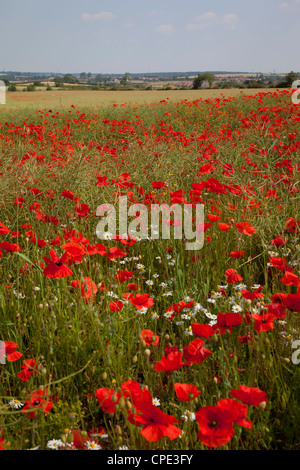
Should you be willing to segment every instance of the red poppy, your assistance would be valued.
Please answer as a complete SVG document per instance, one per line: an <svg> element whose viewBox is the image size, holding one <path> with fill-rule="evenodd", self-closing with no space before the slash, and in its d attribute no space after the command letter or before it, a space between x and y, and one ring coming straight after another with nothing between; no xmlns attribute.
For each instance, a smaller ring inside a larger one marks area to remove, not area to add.
<svg viewBox="0 0 300 470"><path fill-rule="evenodd" d="M235 225L235 226L238 230L241 233L245 234L249 236L251 236L256 233L256 230L253 226L252 228L250 222L241 222L236 224Z"/></svg>
<svg viewBox="0 0 300 470"><path fill-rule="evenodd" d="M65 264L63 263L67 262L68 256L67 252L66 251L60 259L53 248L51 248L50 253L51 260L47 257L43 258L47 265L43 272L46 277L53 278L63 278L69 276L73 274L69 267Z"/></svg>
<svg viewBox="0 0 300 470"><path fill-rule="evenodd" d="M85 282L81 283L81 295L84 299L88 300L88 299L92 300L94 299L94 295L96 294L98 289L97 288L96 284L88 277L84 277L84 281Z"/></svg>
<svg viewBox="0 0 300 470"><path fill-rule="evenodd" d="M188 364L182 362L183 353L182 353L177 350L173 351L166 355L168 356L163 355L161 360L156 362L155 365L155 372L170 371L178 370L183 366Z"/></svg>
<svg viewBox="0 0 300 470"><path fill-rule="evenodd" d="M290 272L286 271L284 274L284 278L281 279L281 283L282 281L286 286L292 285L300 287L300 278L294 274Z"/></svg>
<svg viewBox="0 0 300 470"><path fill-rule="evenodd" d="M90 209L88 205L83 203L80 203L76 205L75 208L76 213L81 217L85 217L90 211Z"/></svg>
<svg viewBox="0 0 300 470"><path fill-rule="evenodd" d="M96 390L96 396L99 403L104 412L113 413L115 412L115 406L118 402L121 397L119 393L112 389L106 388L101 388Z"/></svg>
<svg viewBox="0 0 300 470"><path fill-rule="evenodd" d="M219 401L218 400L217 406L223 410L227 410L231 413L232 421L239 425L248 429L252 428L252 422L248 420L247 419L247 405L244 405L234 399L229 398L227 399L223 399Z"/></svg>
<svg viewBox="0 0 300 470"><path fill-rule="evenodd" d="M224 231L228 231L230 228L231 227L227 224L225 223L221 223L221 221L218 225L220 230Z"/></svg>
<svg viewBox="0 0 300 470"><path fill-rule="evenodd" d="M202 339L198 338L193 341L186 347L183 347L184 354L184 358L185 358L188 364L195 363L195 364L199 364L203 362L208 356L212 354L209 350L204 347L203 346L204 342Z"/></svg>
<svg viewBox="0 0 300 470"><path fill-rule="evenodd" d="M30 419L34 418L36 414L38 409L42 409L45 413L49 413L52 408L53 404L54 403L49 401L47 397L48 395L48 391L47 389L45 390L40 390L34 391L30 394L29 398L24 401L25 405L22 409L22 413L23 413L27 415L27 411L31 410L28 414Z"/></svg>
<svg viewBox="0 0 300 470"><path fill-rule="evenodd" d="M109 302L109 309L112 311L121 311L123 307L123 302L121 301L113 301Z"/></svg>
<svg viewBox="0 0 300 470"><path fill-rule="evenodd" d="M154 190L155 189L160 189L164 187L167 184L161 181L154 181L152 182L151 183L151 184Z"/></svg>
<svg viewBox="0 0 300 470"><path fill-rule="evenodd" d="M192 331L194 335L208 339L209 337L214 335L215 334L215 330L210 325L204 324L193 323L192 326Z"/></svg>
<svg viewBox="0 0 300 470"><path fill-rule="evenodd" d="M230 442L233 437L235 432L233 426L233 418L231 412L218 406L209 405L200 409L196 413L196 419L199 426L198 437L201 443L211 448L223 446Z"/></svg>
<svg viewBox="0 0 300 470"><path fill-rule="evenodd" d="M141 435L149 442L156 442L164 437L168 437L171 441L175 439L183 432L173 423L180 423L174 416L166 414L154 405L149 400L140 402L138 409L138 413L134 413L129 409L128 420L131 424L142 425Z"/></svg>
<svg viewBox="0 0 300 470"><path fill-rule="evenodd" d="M127 290L132 291L137 291L139 289L139 285L135 283L128 283L127 286Z"/></svg>
<svg viewBox="0 0 300 470"><path fill-rule="evenodd" d="M7 242L6 243L5 241L0 243L0 248L1 248L8 252L19 252L20 250L20 249L19 245Z"/></svg>
<svg viewBox="0 0 300 470"><path fill-rule="evenodd" d="M23 381L28 381L32 376L32 375L37 373L37 364L35 359L28 359L23 363L22 367L22 371L16 375Z"/></svg>
<svg viewBox="0 0 300 470"><path fill-rule="evenodd" d="M253 291L250 291L243 289L241 291L243 298L250 300L253 300L259 298L263 298L264 296L265 295L260 292L262 288L263 287L259 287L259 288L252 292Z"/></svg>
<svg viewBox="0 0 300 470"><path fill-rule="evenodd" d="M244 256L245 255L245 251L243 250L239 250L237 251L231 251L230 256L234 258L239 258Z"/></svg>
<svg viewBox="0 0 300 470"><path fill-rule="evenodd" d="M239 282L243 280L242 276L239 275L235 269L231 268L225 271L225 275L227 278L227 282L228 284L233 283Z"/></svg>
<svg viewBox="0 0 300 470"><path fill-rule="evenodd" d="M123 283L127 280L131 278L133 275L133 271L121 270L115 275L115 279L121 283Z"/></svg>
<svg viewBox="0 0 300 470"><path fill-rule="evenodd" d="M68 264L71 264L75 262L81 262L82 260L82 256L86 254L86 251L85 247L78 243L74 242L67 242L66 244L62 245L62 247L68 255L67 262L68 260Z"/></svg>
<svg viewBox="0 0 300 470"><path fill-rule="evenodd" d="M147 329L143 329L141 332L141 336L140 337L148 346L153 345L151 346L155 346L159 344L159 339L158 335L155 335L151 330Z"/></svg>
<svg viewBox="0 0 300 470"><path fill-rule="evenodd" d="M18 346L18 343L9 341L4 341L5 348L4 349L4 353L6 354L6 358L9 362L13 362L17 360L24 355L20 352L15 350Z"/></svg>
<svg viewBox="0 0 300 470"><path fill-rule="evenodd" d="M254 325L254 329L259 332L264 332L274 328L274 322L275 318L273 314L269 313L268 313L264 315L254 314L251 315L254 320L255 320Z"/></svg>
<svg viewBox="0 0 300 470"><path fill-rule="evenodd" d="M201 394L201 391L197 389L196 385L191 384L179 383L175 383L174 386L175 392L178 399L178 400L183 401L190 401L194 399Z"/></svg>
<svg viewBox="0 0 300 470"><path fill-rule="evenodd" d="M137 292L135 296L132 295L134 294L129 294L128 298L129 302L133 304L138 310L145 308L149 308L153 305L154 301L153 298L149 297L149 294L141 294Z"/></svg>
<svg viewBox="0 0 300 470"><path fill-rule="evenodd" d="M4 224L0 222L0 235L5 235L9 233L10 233L10 231Z"/></svg>
<svg viewBox="0 0 300 470"><path fill-rule="evenodd" d="M239 400L243 403L247 405L259 406L262 402L263 402L267 403L268 399L266 393L258 388L245 386L246 385L239 385L239 389L230 391L230 395L235 398Z"/></svg>

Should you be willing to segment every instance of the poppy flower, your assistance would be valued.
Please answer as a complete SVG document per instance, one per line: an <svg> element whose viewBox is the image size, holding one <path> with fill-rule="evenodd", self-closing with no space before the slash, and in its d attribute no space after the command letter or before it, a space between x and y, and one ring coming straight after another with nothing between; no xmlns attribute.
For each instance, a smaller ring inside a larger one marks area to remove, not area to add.
<svg viewBox="0 0 300 470"><path fill-rule="evenodd" d="M297 286L300 287L300 278L294 274L290 272L286 271L284 274L284 278L281 279L281 282L288 286L291 285Z"/></svg>
<svg viewBox="0 0 300 470"><path fill-rule="evenodd" d="M249 236L251 236L256 233L256 230L253 226L252 228L250 222L241 222L236 224L235 225L235 226L238 230L240 233L245 234Z"/></svg>
<svg viewBox="0 0 300 470"><path fill-rule="evenodd" d="M252 292L253 291L249 291L245 289L243 289L242 288L241 293L243 297L244 298L249 300L253 300L258 298L262 298L265 296L259 291L263 288L260 287L259 288Z"/></svg>
<svg viewBox="0 0 300 470"><path fill-rule="evenodd" d="M235 431L233 427L233 418L230 411L221 407L209 405L199 409L196 413L196 420L199 426L198 437L201 443L211 448L223 446L230 442L234 435Z"/></svg>
<svg viewBox="0 0 300 470"><path fill-rule="evenodd" d="M20 249L19 245L7 242L6 243L5 241L0 243L0 248L3 249L8 252L19 252L20 250Z"/></svg>
<svg viewBox="0 0 300 470"><path fill-rule="evenodd" d="M149 308L153 305L154 301L150 296L149 298L149 294L141 294L137 292L135 296L132 295L134 294L130 294L128 297L129 302L136 307L136 309L140 310L144 308Z"/></svg>
<svg viewBox="0 0 300 470"><path fill-rule="evenodd" d="M86 300L92 300L94 299L94 295L96 294L98 289L97 288L96 284L88 277L84 277L84 281L85 282L81 283L81 296Z"/></svg>
<svg viewBox="0 0 300 470"><path fill-rule="evenodd" d="M235 269L231 268L225 271L225 275L227 278L227 282L228 284L233 283L239 282L243 280L242 276L239 275Z"/></svg>
<svg viewBox="0 0 300 470"><path fill-rule="evenodd" d="M252 422L249 420L247 420L247 405L244 405L234 399L229 398L227 399L223 399L218 401L217 406L222 409L224 410L228 410L230 412L232 421L239 425L248 429L252 428Z"/></svg>
<svg viewBox="0 0 300 470"><path fill-rule="evenodd" d="M230 256L234 258L240 258L244 256L245 255L245 251L243 250L239 250L237 251L231 251Z"/></svg>
<svg viewBox="0 0 300 470"><path fill-rule="evenodd" d="M29 411L28 415L30 419L34 418L36 414L38 409L42 409L46 414L51 411L52 407L54 403L48 400L48 390L46 389L44 390L40 390L34 391L30 394L28 399L26 399L24 403L25 405L22 409L22 413L27 414L26 412Z"/></svg>
<svg viewBox="0 0 300 470"><path fill-rule="evenodd" d="M72 272L66 264L68 257L68 255L66 251L60 259L53 248L51 248L50 253L51 260L47 257L43 258L47 265L43 272L46 277L53 278L63 278L74 274Z"/></svg>
<svg viewBox="0 0 300 470"><path fill-rule="evenodd" d="M192 331L194 335L207 339L215 334L215 330L210 325L204 324L193 323L192 326Z"/></svg>
<svg viewBox="0 0 300 470"><path fill-rule="evenodd" d="M113 301L109 302L109 307L110 311L121 311L123 307L123 302L121 301Z"/></svg>
<svg viewBox="0 0 300 470"><path fill-rule="evenodd" d="M161 188L165 187L166 183L165 183L161 181L154 181L152 182L151 183L151 184L154 190L155 189L163 189Z"/></svg>
<svg viewBox="0 0 300 470"><path fill-rule="evenodd" d="M264 332L274 328L274 322L275 318L273 314L269 313L268 313L264 315L254 314L251 315L254 320L254 329L259 332Z"/></svg>
<svg viewBox="0 0 300 470"><path fill-rule="evenodd" d="M18 343L9 341L4 341L4 353L6 354L6 358L9 362L13 362L19 359L19 358L23 356L22 352L16 351L17 346L18 348Z"/></svg>
<svg viewBox="0 0 300 470"><path fill-rule="evenodd" d="M83 203L80 203L75 206L75 210L78 216L83 217L87 216L87 215L90 211L90 209L88 205Z"/></svg>
<svg viewBox="0 0 300 470"><path fill-rule="evenodd" d="M5 235L9 233L10 233L10 231L4 224L0 222L0 235Z"/></svg>
<svg viewBox="0 0 300 470"><path fill-rule="evenodd" d="M131 278L133 275L133 271L121 270L115 275L115 279L121 283L123 283L127 280Z"/></svg>
<svg viewBox="0 0 300 470"><path fill-rule="evenodd" d="M254 387L250 387L243 385L239 385L239 389L230 391L230 395L235 398L239 400L243 403L247 405L251 405L257 407L263 402L267 403L268 399L266 393L258 388Z"/></svg>
<svg viewBox="0 0 300 470"><path fill-rule="evenodd" d="M66 244L62 245L62 247L68 255L68 264L72 264L75 262L81 262L82 260L82 256L86 254L86 251L85 247L78 243L74 242L67 242Z"/></svg>
<svg viewBox="0 0 300 470"><path fill-rule="evenodd" d="M159 339L158 335L155 335L151 330L147 329L143 329L141 332L141 336L140 337L148 346L153 345L151 346L155 346L159 344Z"/></svg>
<svg viewBox="0 0 300 470"><path fill-rule="evenodd" d="M230 227L228 224L224 223L221 223L221 221L218 225L220 230L223 231L227 231L231 228Z"/></svg>
<svg viewBox="0 0 300 470"><path fill-rule="evenodd" d="M183 353L180 352L176 350L175 351L171 351L167 356L163 355L161 360L156 362L155 365L155 372L170 371L178 370L183 366L188 364L182 362Z"/></svg>
<svg viewBox="0 0 300 470"><path fill-rule="evenodd" d="M138 413L134 413L129 409L128 420L131 424L142 426L141 434L148 442L156 442L165 437L167 437L171 440L178 438L182 432L174 423L180 423L174 416L166 414L154 405L149 400L140 402L138 409Z"/></svg>
<svg viewBox="0 0 300 470"><path fill-rule="evenodd" d="M212 354L209 350L204 347L203 346L204 342L202 339L198 338L193 341L186 347L183 347L184 355L184 357L187 362L187 364L192 364L190 363L198 364L202 363L208 356Z"/></svg>
<svg viewBox="0 0 300 470"><path fill-rule="evenodd" d="M114 413L115 411L115 406L118 402L121 397L119 393L112 389L106 388L100 388L96 390L96 396L99 403L103 411L110 413Z"/></svg>
<svg viewBox="0 0 300 470"><path fill-rule="evenodd" d="M284 306L288 309L295 312L300 312L300 288L296 294L287 294L283 299Z"/></svg>
<svg viewBox="0 0 300 470"><path fill-rule="evenodd" d="M27 359L22 365L22 371L16 375L23 381L27 381L31 378L33 374L36 374L37 370L37 364L35 359Z"/></svg>
<svg viewBox="0 0 300 470"><path fill-rule="evenodd" d="M183 401L190 401L194 399L201 394L201 391L197 389L196 385L191 384L179 383L178 382L174 384L174 389L178 400Z"/></svg>

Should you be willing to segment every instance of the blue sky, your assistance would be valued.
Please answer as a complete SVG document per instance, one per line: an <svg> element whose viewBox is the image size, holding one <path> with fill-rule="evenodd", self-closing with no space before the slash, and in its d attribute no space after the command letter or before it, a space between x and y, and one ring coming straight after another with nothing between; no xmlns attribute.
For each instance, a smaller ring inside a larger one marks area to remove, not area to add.
<svg viewBox="0 0 300 470"><path fill-rule="evenodd" d="M136 73L213 70L257 72L279 72L300 71L299 37L300 13L300 0L208 0L111 0L107 1L85 0L0 0L0 70L71 73L81 72L104 73Z"/></svg>

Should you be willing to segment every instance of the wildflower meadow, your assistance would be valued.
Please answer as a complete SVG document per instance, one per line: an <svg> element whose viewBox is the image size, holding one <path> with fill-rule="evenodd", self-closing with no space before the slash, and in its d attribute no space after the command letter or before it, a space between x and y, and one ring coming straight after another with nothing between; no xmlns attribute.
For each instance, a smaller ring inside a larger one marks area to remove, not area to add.
<svg viewBox="0 0 300 470"><path fill-rule="evenodd" d="M299 450L300 420L300 313L299 233L300 105L292 101L292 90L276 90L247 95L246 91L237 95L174 101L164 99L146 104L121 103L102 107L67 106L56 109L28 107L18 111L2 105L0 114L0 448L6 450L170 450ZM189 249L183 226L188 207L190 235L203 241ZM126 201L127 224L121 226L119 198ZM150 217L153 206L160 207L155 223ZM197 207L203 210L197 219Z"/></svg>

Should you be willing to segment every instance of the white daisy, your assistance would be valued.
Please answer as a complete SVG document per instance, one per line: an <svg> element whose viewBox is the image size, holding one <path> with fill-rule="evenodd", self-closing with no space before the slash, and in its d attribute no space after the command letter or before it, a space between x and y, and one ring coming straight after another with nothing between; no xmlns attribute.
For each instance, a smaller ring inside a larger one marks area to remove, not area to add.
<svg viewBox="0 0 300 470"><path fill-rule="evenodd" d="M87 441L86 444L88 450L101 450L102 448L101 446L94 441Z"/></svg>
<svg viewBox="0 0 300 470"><path fill-rule="evenodd" d="M47 442L47 448L54 450L59 450L59 448L64 446L63 442L59 439L54 439Z"/></svg>
<svg viewBox="0 0 300 470"><path fill-rule="evenodd" d="M22 408L25 405L17 399L12 399L14 400L10 400L9 403L10 407L16 409Z"/></svg>

